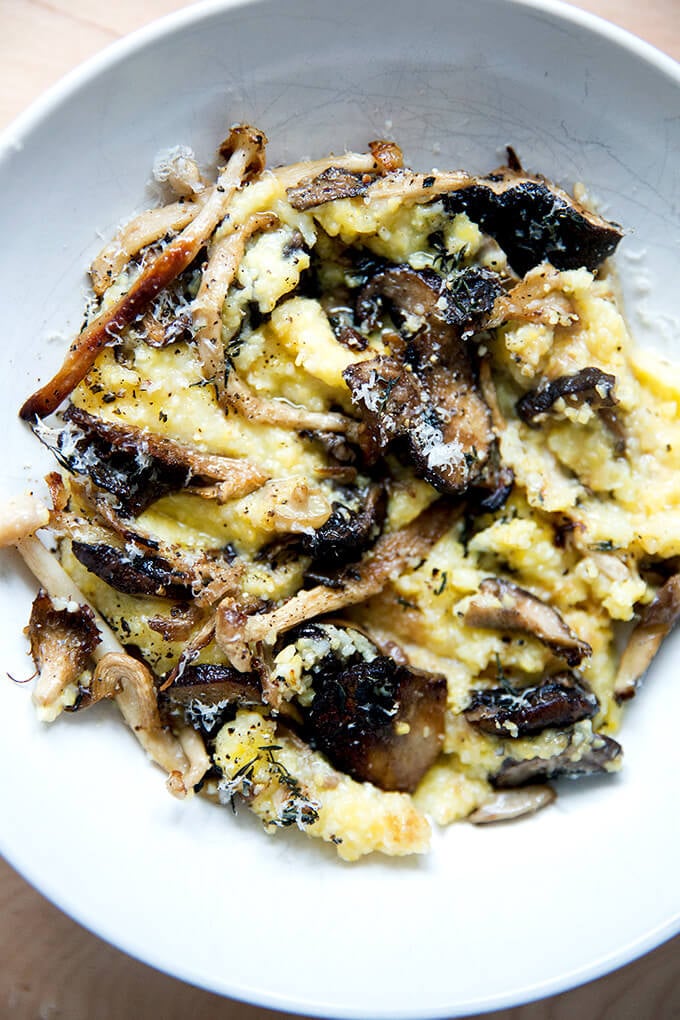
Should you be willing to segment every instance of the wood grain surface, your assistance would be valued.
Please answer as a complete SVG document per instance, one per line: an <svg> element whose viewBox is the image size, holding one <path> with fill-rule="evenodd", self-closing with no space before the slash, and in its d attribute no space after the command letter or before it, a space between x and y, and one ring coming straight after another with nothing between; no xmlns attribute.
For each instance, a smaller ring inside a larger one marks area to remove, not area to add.
<svg viewBox="0 0 680 1020"><path fill-rule="evenodd" d="M186 1020L282 1020L289 1015L238 1003L196 989L144 966L96 938L48 903L5 863L0 861L0 1020ZM183 0L0 0L0 129L63 74L116 39L162 15L189 5ZM582 988L533 1004L487 1015L502 1020L680 1020L680 937L630 965ZM622 26L680 59L680 0L580 0L577 5Z"/></svg>

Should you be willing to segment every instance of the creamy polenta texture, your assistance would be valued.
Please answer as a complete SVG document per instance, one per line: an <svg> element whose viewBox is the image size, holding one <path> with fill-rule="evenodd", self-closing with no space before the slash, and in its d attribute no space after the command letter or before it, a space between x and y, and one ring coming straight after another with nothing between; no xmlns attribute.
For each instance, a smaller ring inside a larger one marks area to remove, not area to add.
<svg viewBox="0 0 680 1020"><path fill-rule="evenodd" d="M623 699L616 645L619 628L642 617L671 574L680 549L680 390L673 377L632 345L606 259L616 229L515 163L486 178L404 171L397 146L375 142L371 152L273 170L234 167L239 149L232 139L215 187L183 150L163 162L167 204L127 226L94 263L90 335L108 314L109 333L56 417L34 414L36 432L58 455L62 479L52 478L52 523L62 564L132 657L147 663L153 711L141 731L177 740L189 762L205 762L187 788L188 766L166 767L183 794L200 789L224 803L246 803L270 831L291 825L330 843L349 861L368 853L409 854L427 850L431 824L446 825L495 803L500 790L533 789L561 775L616 771L623 760L617 741ZM52 714L120 694L125 683L104 685L102 667L83 659L60 688ZM124 311L187 235L204 216L209 227L186 265Z"/></svg>

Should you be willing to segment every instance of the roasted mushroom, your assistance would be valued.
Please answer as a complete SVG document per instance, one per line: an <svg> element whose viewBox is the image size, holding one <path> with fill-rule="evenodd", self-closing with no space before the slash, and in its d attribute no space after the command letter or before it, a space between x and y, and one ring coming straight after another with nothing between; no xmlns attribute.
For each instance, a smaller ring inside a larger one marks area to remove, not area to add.
<svg viewBox="0 0 680 1020"><path fill-rule="evenodd" d="M625 451L625 435L615 409L618 401L614 393L616 382L615 376L592 366L568 375L564 375L552 381L545 380L539 387L528 392L517 402L516 409L519 417L531 427L538 428L545 415L551 412L557 400L562 399L567 407L579 407L586 403L595 411L612 434L618 453Z"/></svg>
<svg viewBox="0 0 680 1020"><path fill-rule="evenodd" d="M169 773L169 788L176 796L184 796L198 784L211 764L203 745L191 739L187 746L192 749L191 755L187 754L180 738L163 726L159 714L154 679L148 667L128 654L111 652L102 657L97 665L90 686L90 704L109 697L115 700L127 724L151 759Z"/></svg>
<svg viewBox="0 0 680 1020"><path fill-rule="evenodd" d="M42 588L33 603L27 631L32 656L39 675L33 694L33 699L43 720L52 721L64 707L63 697L68 687L77 683L86 668L92 665L92 653L100 641L99 631L92 612L88 606L65 600L53 601Z"/></svg>
<svg viewBox="0 0 680 1020"><path fill-rule="evenodd" d="M386 511L386 499L384 487L379 484L371 484L366 489L357 491L348 503L337 501L332 502L332 512L324 524L310 534L302 537L302 549L313 558L314 569L326 569L357 561L374 543L380 534Z"/></svg>
<svg viewBox="0 0 680 1020"><path fill-rule="evenodd" d="M398 351L349 366L344 373L353 402L367 426L376 457L393 447L414 467L417 473L441 492L458 496L483 478L494 440L490 412L479 391L470 352L463 337L481 327L501 289L496 277L483 269L462 271L451 286L433 271L416 271L405 265L379 270L356 299L358 316L371 326L382 303L387 301L393 315L406 325L408 337Z"/></svg>
<svg viewBox="0 0 680 1020"><path fill-rule="evenodd" d="M359 196L365 193L369 185L375 178L370 174L358 172L339 166L329 166L315 177L295 187L288 189L287 193L288 201L294 209L305 211L334 200Z"/></svg>
<svg viewBox="0 0 680 1020"><path fill-rule="evenodd" d="M610 737L595 732L590 740L579 743L573 742L561 753L548 758L536 757L524 760L505 758L499 770L491 779L493 785L500 789L522 786L529 783L541 783L560 776L575 777L615 771L619 766L623 751L620 744Z"/></svg>
<svg viewBox="0 0 680 1020"><path fill-rule="evenodd" d="M591 655L593 649L570 629L557 610L530 593L511 582L500 578L487 578L481 582L478 595L472 597L464 614L464 622L467 626L520 632L533 635L560 657L565 659L569 666L578 666L583 658Z"/></svg>
<svg viewBox="0 0 680 1020"><path fill-rule="evenodd" d="M619 702L633 697L640 681L649 667L661 644L671 631L680 617L680 574L674 574L660 588L654 600L642 610L639 620L632 632L620 661L614 689L615 696Z"/></svg>
<svg viewBox="0 0 680 1020"><path fill-rule="evenodd" d="M103 544L88 544L73 540L72 550L75 557L86 569L117 590L127 594L146 595L182 600L192 597L192 578L177 569L162 557Z"/></svg>
<svg viewBox="0 0 680 1020"><path fill-rule="evenodd" d="M183 489L191 482L215 481L220 483L223 498L238 498L248 494L264 484L268 476L248 460L210 454L172 439L126 424L109 422L72 405L64 413L66 427L55 431L41 422L34 426L35 435L50 449L65 468L75 474L88 476L101 488L115 496L120 508L129 516L137 516L153 502L171 492Z"/></svg>
<svg viewBox="0 0 680 1020"><path fill-rule="evenodd" d="M571 673L561 673L551 677L539 686L528 687L513 692L502 687L473 691L470 705L464 712L467 721L484 732L515 738L535 733L547 728L562 728L595 715L599 707L596 696L587 689Z"/></svg>
<svg viewBox="0 0 680 1020"><path fill-rule="evenodd" d="M607 221L587 209L561 189L538 176L531 176L502 167L490 174L476 179L470 185L448 193L443 199L446 210L452 214L464 212L500 245L513 269L521 276L541 262L549 262L558 269L573 269L583 267L595 272L605 259L613 254L623 234L618 225Z"/></svg>
<svg viewBox="0 0 680 1020"><path fill-rule="evenodd" d="M368 662L361 662L342 670L323 672L315 679L313 699L305 714L311 745L323 751L335 766L360 781L368 781L386 790L413 791L424 774L437 757L443 744L447 684L444 677L398 665L389 657L379 656Z"/></svg>
<svg viewBox="0 0 680 1020"><path fill-rule="evenodd" d="M221 724L226 711L232 707L262 704L261 683L256 674L245 674L225 665L203 663L187 665L162 696L164 702L182 710L185 722L207 736L212 736Z"/></svg>
<svg viewBox="0 0 680 1020"><path fill-rule="evenodd" d="M111 307L105 309L87 324L70 346L63 364L54 377L25 401L19 412L25 421L45 417L56 409L86 375L102 349L116 341L122 333L149 305L196 257L203 248L216 227L224 217L230 202L239 185L263 168L266 136L247 125L237 125L220 148L220 154L226 162L200 211L176 238L170 241L157 256L153 258L131 285Z"/></svg>

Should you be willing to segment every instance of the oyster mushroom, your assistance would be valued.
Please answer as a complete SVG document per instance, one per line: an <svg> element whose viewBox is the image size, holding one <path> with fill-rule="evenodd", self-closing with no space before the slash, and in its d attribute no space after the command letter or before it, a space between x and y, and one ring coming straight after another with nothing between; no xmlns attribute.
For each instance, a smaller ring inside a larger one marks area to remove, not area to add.
<svg viewBox="0 0 680 1020"><path fill-rule="evenodd" d="M327 755L331 763L357 780L370 782L383 789L413 792L421 778L437 757L443 745L447 683L445 677L398 665L386 656L378 656L369 662L360 662L339 671L331 669L320 674L314 681L314 696L305 716L311 744Z"/></svg>
<svg viewBox="0 0 680 1020"><path fill-rule="evenodd" d="M558 656L565 659L569 666L578 666L584 657L590 656L592 652L590 645L582 640L568 626L558 611L537 597L513 583L500 578L486 578L480 584L479 593L470 600L463 618L467 626L489 629L515 631L532 635L548 647Z"/></svg>
<svg viewBox="0 0 680 1020"><path fill-rule="evenodd" d="M263 642L272 646L281 634L306 621L363 601L380 592L392 577L396 576L410 563L424 557L460 515L460 511L453 509L440 501L423 512L403 529L381 536L371 550L356 564L348 567L337 576L332 587L322 585L300 591L273 610L246 615L225 602L217 608L215 635L218 645L236 668L248 672L252 667L253 655L252 648Z"/></svg>
<svg viewBox="0 0 680 1020"><path fill-rule="evenodd" d="M500 688L473 691L470 706L463 711L467 721L479 729L490 734L508 736L514 738L539 732L546 728L562 728L595 715L599 706L597 698L570 673L562 673L551 677L539 686L528 687L514 692Z"/></svg>
<svg viewBox="0 0 680 1020"><path fill-rule="evenodd" d="M500 292L500 282L487 270L463 270L452 289L433 271L418 272L405 265L379 270L358 295L357 316L370 327L375 321L381 304L388 302L392 315L405 324L408 335L400 350L349 366L343 374L354 404L364 420L376 458L394 446L421 477L445 494L459 495L483 478L495 439L490 412L478 388L470 352L463 338L482 326Z"/></svg>
<svg viewBox="0 0 680 1020"><path fill-rule="evenodd" d="M379 484L371 484L364 490L357 492L353 503L359 505L353 506L337 501L332 502L332 512L325 522L309 535L302 536L302 549L313 559L314 569L332 567L356 561L372 546L380 534L386 511L386 497L384 487Z"/></svg>
<svg viewBox="0 0 680 1020"><path fill-rule="evenodd" d="M614 693L617 701L624 701L633 697L640 682L664 640L671 631L680 617L680 574L673 574L661 587L653 601L642 610L639 620L629 637L626 647L621 658L615 682Z"/></svg>
<svg viewBox="0 0 680 1020"><path fill-rule="evenodd" d="M31 652L39 677L33 693L33 700L43 721L52 721L62 710L67 688L76 684L83 673L92 663L92 654L101 639L94 615L87 605L60 599L54 601L42 588L34 600L27 629Z"/></svg>
<svg viewBox="0 0 680 1020"><path fill-rule="evenodd" d="M107 698L114 698L127 724L151 759L169 773L171 793L182 796L187 793L198 783L210 766L210 761L204 749L202 754L196 754L196 745L193 741L194 761L189 759L178 737L162 725L158 709L155 685L151 672L142 662L123 652L116 653L112 652L103 656L97 664L90 686L90 701L94 702Z"/></svg>
<svg viewBox="0 0 680 1020"><path fill-rule="evenodd" d="M137 516L152 503L168 493L184 489L192 482L212 481L219 484L220 499L235 499L249 494L266 482L268 475L245 458L233 458L207 453L185 443L127 424L109 422L72 405L64 413L66 425L62 430L55 430L40 422L33 427L36 435L55 455L61 464L72 473L89 477L101 488L115 496L119 506L126 514Z"/></svg>
<svg viewBox="0 0 680 1020"><path fill-rule="evenodd" d="M177 569L162 557L146 554L133 555L127 550L104 544L89 544L73 540L71 547L75 558L88 570L113 588L126 594L155 596L180 600L192 598L192 578Z"/></svg>
<svg viewBox="0 0 680 1020"><path fill-rule="evenodd" d="M532 814L548 806L556 800L556 792L548 785L535 785L516 789L497 791L483 804L468 816L468 821L476 825L495 823L509 821Z"/></svg>
<svg viewBox="0 0 680 1020"><path fill-rule="evenodd" d="M594 733L588 741L578 745L570 743L564 751L549 758L537 757L524 760L518 760L511 757L505 758L499 770L490 780L496 788L502 789L520 786L531 783L541 783L561 776L576 777L614 771L619 767L623 752L620 744L613 739L602 734Z"/></svg>

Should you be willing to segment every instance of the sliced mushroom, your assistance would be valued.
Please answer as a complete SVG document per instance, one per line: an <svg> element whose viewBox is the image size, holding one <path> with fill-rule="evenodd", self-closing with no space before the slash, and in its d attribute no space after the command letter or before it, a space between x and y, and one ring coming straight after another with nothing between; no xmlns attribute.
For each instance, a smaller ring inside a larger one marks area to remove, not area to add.
<svg viewBox="0 0 680 1020"><path fill-rule="evenodd" d="M620 744L612 738L595 733L588 743L579 745L572 744L563 752L548 758L539 757L523 760L517 760L509 757L504 760L498 773L490 779L493 785L500 789L522 786L529 783L544 782L561 776L576 777L614 771L619 767L623 752Z"/></svg>
<svg viewBox="0 0 680 1020"><path fill-rule="evenodd" d="M579 407L586 402L599 416L612 433L620 453L625 447L625 436L614 409L618 401L614 394L616 379L614 375L605 372L595 367L587 367L577 372L551 381L546 380L541 386L528 392L517 402L516 409L520 418L532 427L537 428L545 415L551 411L556 401L561 398L568 407Z"/></svg>
<svg viewBox="0 0 680 1020"><path fill-rule="evenodd" d="M83 379L104 347L116 341L126 327L145 311L152 300L194 260L226 213L229 204L238 186L263 167L265 136L251 127L241 125L233 128L228 140L221 146L220 153L227 162L199 213L142 271L129 288L111 307L104 310L88 324L70 346L65 361L54 377L26 400L19 415L26 420L44 417L53 412Z"/></svg>
<svg viewBox="0 0 680 1020"><path fill-rule="evenodd" d="M204 663L186 666L183 672L165 692L167 698L176 703L185 705L196 699L207 705L212 706L219 702L227 701L241 705L262 703L261 683L256 675L239 672L232 667L221 664Z"/></svg>
<svg viewBox="0 0 680 1020"><path fill-rule="evenodd" d="M302 590L272 611L246 615L227 603L218 607L215 634L218 645L237 669L251 670L253 655L250 647L262 642L273 645L280 634L306 621L363 601L380 592L392 577L398 576L410 562L416 562L424 556L460 516L460 511L440 502L426 509L406 527L380 537L371 551L360 561L339 574L333 588L323 585L307 590Z"/></svg>
<svg viewBox="0 0 680 1020"><path fill-rule="evenodd" d="M411 356L417 362L439 354L440 347L446 348L458 339L440 327L449 326L471 333L479 330L487 320L502 289L498 275L489 270L478 267L464 268L449 278L443 278L431 269L415 270L407 265L385 267L377 271L359 293L356 303L357 320L369 328L375 328L380 307L385 301L398 319L398 325L405 320L434 320L427 334L419 339ZM418 326L408 321L408 331L415 334Z"/></svg>
<svg viewBox="0 0 680 1020"><path fill-rule="evenodd" d="M305 211L338 199L351 198L363 195L374 178L371 174L354 171L343 167L335 166L329 166L315 177L295 187L287 189L287 197L290 204L296 210Z"/></svg>
<svg viewBox="0 0 680 1020"><path fill-rule="evenodd" d="M541 263L525 275L508 293L500 295L496 302L489 326L496 327L510 320L542 323L552 326L570 326L579 319L573 302L562 289L562 274L548 263Z"/></svg>
<svg viewBox="0 0 680 1020"><path fill-rule="evenodd" d="M27 631L31 652L39 677L33 693L33 700L39 711L40 718L46 721L52 721L64 707L63 698L67 687L77 683L85 669L92 664L92 654L101 639L94 615L88 606L65 600L54 600L41 588L33 603Z"/></svg>
<svg viewBox="0 0 680 1020"><path fill-rule="evenodd" d="M633 697L639 684L664 640L680 618L680 574L674 574L660 588L654 600L642 610L639 620L630 636L619 664L614 690L615 697L620 702Z"/></svg>
<svg viewBox="0 0 680 1020"><path fill-rule="evenodd" d="M584 658L593 654L590 645L581 639L568 626L558 611L537 597L513 583L500 578L487 578L481 582L478 595L474 596L469 603L464 615L464 622L467 626L488 629L516 631L533 635L560 657L565 659L569 666L578 666Z"/></svg>
<svg viewBox="0 0 680 1020"><path fill-rule="evenodd" d="M328 159L286 168L278 174L285 174L288 201L296 210L307 210L338 199L357 197L364 194L371 183L376 180L376 174L386 174L399 170L403 162L402 150L395 143L383 140L376 140L369 143L370 155L348 153L344 157ZM289 183L293 175L297 178L294 183Z"/></svg>
<svg viewBox="0 0 680 1020"><path fill-rule="evenodd" d="M493 237L504 251L512 268L521 276L543 261L561 270L585 267L593 272L614 252L623 234L618 225L605 220L581 205L567 193L542 177L529 175L502 167L496 171L446 195L444 205L449 213L465 212L486 233Z"/></svg>
<svg viewBox="0 0 680 1020"><path fill-rule="evenodd" d="M279 398L267 398L256 395L238 376L234 368L229 371L224 397L227 404L239 414L252 421L261 421L267 424L304 431L305 430L344 434L351 440L356 442L360 434L360 428L357 422L343 414L336 412L316 412Z"/></svg>
<svg viewBox="0 0 680 1020"><path fill-rule="evenodd" d="M555 801L556 797L555 791L549 786L543 785L536 785L496 793L487 801L468 816L468 821L476 825L495 823L509 821L530 815L548 806Z"/></svg>
<svg viewBox="0 0 680 1020"><path fill-rule="evenodd" d="M66 428L56 431L40 423L34 427L35 433L69 471L89 477L101 488L115 496L121 509L135 517L161 496L187 487L191 481L210 480L220 482L221 498L238 498L246 495L263 485L268 477L261 469L244 458L231 458L207 453L173 439L127 424L109 422L72 405L64 414Z"/></svg>
<svg viewBox="0 0 680 1020"><path fill-rule="evenodd" d="M389 657L379 656L368 662L359 663L339 672L322 673L314 682L314 697L305 715L311 744L325 753L334 765L357 780L370 782L383 789L413 792L421 778L437 757L443 744L447 684L444 677L398 665Z"/></svg>
<svg viewBox="0 0 680 1020"><path fill-rule="evenodd" d="M599 706L597 698L570 673L562 673L551 677L539 686L528 687L514 692L501 688L473 691L470 705L464 712L467 721L484 732L514 738L539 732L546 728L563 728L595 715Z"/></svg>
<svg viewBox="0 0 680 1020"><path fill-rule="evenodd" d="M256 674L245 674L225 665L204 663L186 666L183 672L162 695L164 701L182 710L186 723L208 737L213 735L222 723L228 710L234 707L248 706L262 704L262 689L260 681Z"/></svg>
<svg viewBox="0 0 680 1020"><path fill-rule="evenodd" d="M88 570L113 588L126 594L155 596L180 600L192 598L192 577L177 570L165 558L142 553L135 555L128 550L102 544L89 544L73 541L71 546L74 556Z"/></svg>
<svg viewBox="0 0 680 1020"><path fill-rule="evenodd" d="M350 366L343 372L353 401L366 424L377 457L394 445L422 478L444 493L458 495L482 479L495 440L490 412L478 388L469 349L462 338L482 325L501 289L498 280L484 270L464 271L453 288L448 289L445 281L432 271L417 272L406 265L378 271L358 296L357 315L369 325L374 322L381 303L388 300L392 312L405 326L409 335L401 350Z"/></svg>
<svg viewBox="0 0 680 1020"><path fill-rule="evenodd" d="M323 525L311 534L302 537L302 548L314 561L314 569L332 567L356 561L374 544L380 533L386 514L386 497L384 487L378 484L371 484L364 490L357 493L354 501L359 506L353 507L337 501L332 503L332 512Z"/></svg>

